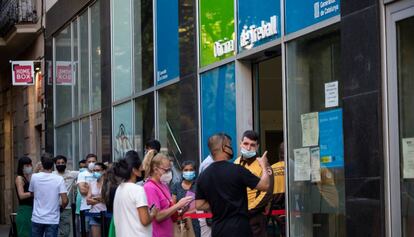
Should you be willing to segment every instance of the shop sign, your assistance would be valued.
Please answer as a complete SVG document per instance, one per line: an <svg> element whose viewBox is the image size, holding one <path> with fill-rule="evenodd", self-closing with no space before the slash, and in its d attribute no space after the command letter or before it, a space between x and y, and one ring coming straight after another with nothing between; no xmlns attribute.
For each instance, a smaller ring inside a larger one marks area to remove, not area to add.
<svg viewBox="0 0 414 237"><path fill-rule="evenodd" d="M56 85L73 85L74 83L74 78L73 76L74 74L72 70L72 63L69 61L56 61Z"/></svg>
<svg viewBox="0 0 414 237"><path fill-rule="evenodd" d="M280 0L257 0L254 5L248 0L239 0L238 9L238 14L239 50L241 51L253 48L254 47L263 44L280 37Z"/></svg>
<svg viewBox="0 0 414 237"><path fill-rule="evenodd" d="M34 83L34 66L33 61L13 61L11 62L12 66L12 81L13 85L33 85Z"/></svg>
<svg viewBox="0 0 414 237"><path fill-rule="evenodd" d="M156 38L155 43L156 51L156 77L157 85L179 77L179 43L178 0L155 0L156 8Z"/></svg>
<svg viewBox="0 0 414 237"><path fill-rule="evenodd" d="M199 4L200 10L200 47L200 62L201 66L206 66L232 56L235 51L235 40L234 17L234 0L200 0Z"/></svg>
<svg viewBox="0 0 414 237"><path fill-rule="evenodd" d="M340 15L340 0L315 0L311 1L307 0L291 0L285 1L286 11L286 34L292 33L312 25L328 19L335 16Z"/></svg>

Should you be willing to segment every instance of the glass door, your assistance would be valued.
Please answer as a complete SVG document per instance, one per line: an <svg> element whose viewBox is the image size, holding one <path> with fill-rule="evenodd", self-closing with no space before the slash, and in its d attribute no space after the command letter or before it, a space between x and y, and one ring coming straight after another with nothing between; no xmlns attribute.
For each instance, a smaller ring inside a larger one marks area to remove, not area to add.
<svg viewBox="0 0 414 237"><path fill-rule="evenodd" d="M402 1L387 7L387 35L388 77L389 125L390 131L390 157L389 161L390 173L391 213L391 236L414 236L414 2Z"/></svg>

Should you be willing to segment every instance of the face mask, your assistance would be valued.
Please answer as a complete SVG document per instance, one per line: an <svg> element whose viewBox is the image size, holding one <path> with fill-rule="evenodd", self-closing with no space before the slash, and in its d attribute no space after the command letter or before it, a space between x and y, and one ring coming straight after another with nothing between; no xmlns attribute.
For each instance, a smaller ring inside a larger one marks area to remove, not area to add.
<svg viewBox="0 0 414 237"><path fill-rule="evenodd" d="M65 171L66 167L66 165L56 165L56 167L57 171L61 173Z"/></svg>
<svg viewBox="0 0 414 237"><path fill-rule="evenodd" d="M33 168L31 167L24 167L23 169L23 173L27 175L30 174L32 174Z"/></svg>
<svg viewBox="0 0 414 237"><path fill-rule="evenodd" d="M94 172L93 177L94 175L94 178L98 179L102 177L102 174L99 172Z"/></svg>
<svg viewBox="0 0 414 237"><path fill-rule="evenodd" d="M81 173L87 170L87 168L80 168L79 171Z"/></svg>
<svg viewBox="0 0 414 237"><path fill-rule="evenodd" d="M141 176L137 176L136 178L136 182L140 182L144 180L145 175L145 171L141 171Z"/></svg>
<svg viewBox="0 0 414 237"><path fill-rule="evenodd" d="M184 171L183 173L183 177L185 180L190 181L194 180L194 179L196 176L195 171Z"/></svg>
<svg viewBox="0 0 414 237"><path fill-rule="evenodd" d="M227 154L229 157L228 159L230 160L234 158L233 157L234 155L233 150L231 146L225 145L225 147L227 147L230 151L231 149L231 153L227 152L223 147L223 152Z"/></svg>
<svg viewBox="0 0 414 237"><path fill-rule="evenodd" d="M244 149L246 148L241 148L241 153L243 157L244 158L248 159L253 158L255 158L257 153L256 152L255 150L251 150L251 151Z"/></svg>
<svg viewBox="0 0 414 237"><path fill-rule="evenodd" d="M171 182L172 178L172 172L170 171L166 173L165 173L160 177L160 181L165 184L169 184Z"/></svg>
<svg viewBox="0 0 414 237"><path fill-rule="evenodd" d="M91 171L93 171L94 167L95 167L95 163L89 163L88 165L88 169Z"/></svg>

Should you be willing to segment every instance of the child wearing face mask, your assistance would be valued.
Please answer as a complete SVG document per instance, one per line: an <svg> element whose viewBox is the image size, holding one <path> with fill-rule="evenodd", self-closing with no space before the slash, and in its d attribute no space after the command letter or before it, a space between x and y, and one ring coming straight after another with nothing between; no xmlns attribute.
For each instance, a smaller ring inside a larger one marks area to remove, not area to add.
<svg viewBox="0 0 414 237"><path fill-rule="evenodd" d="M106 211L106 206L104 202L101 197L101 191L103 182L103 178L102 176L106 170L107 166L99 162L94 164L93 171L93 176L97 181L91 181L89 186L89 190L86 199L87 204L91 206L90 213L99 213L102 211ZM89 217L89 223L92 237L98 237L102 236L101 233L101 218L97 217Z"/></svg>
<svg viewBox="0 0 414 237"><path fill-rule="evenodd" d="M159 152L151 161L149 172L149 178L144 187L147 197L149 206L154 205L159 211L154 218L152 236L155 237L173 237L173 220L176 215L178 210L188 205L192 201L193 201L195 197L189 196L181 198L177 203L174 203L171 194L169 190L168 185L172 179L171 163L169 158Z"/></svg>
<svg viewBox="0 0 414 237"><path fill-rule="evenodd" d="M173 202L175 203L185 197L190 196L195 197L196 187L195 181L196 179L196 174L195 163L192 161L185 161L181 164L182 172L182 181L174 184L171 189L172 197ZM193 219L192 224L195 236L200 237L200 225L198 219ZM191 213L196 212L194 200L188 206L185 211L187 213Z"/></svg>

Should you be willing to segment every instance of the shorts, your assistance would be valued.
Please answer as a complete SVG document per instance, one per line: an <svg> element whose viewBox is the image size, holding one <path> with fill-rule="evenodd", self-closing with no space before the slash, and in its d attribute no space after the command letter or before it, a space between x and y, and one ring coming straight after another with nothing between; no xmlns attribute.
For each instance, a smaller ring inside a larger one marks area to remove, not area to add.
<svg viewBox="0 0 414 237"><path fill-rule="evenodd" d="M89 223L90 226L95 225L101 225L101 219L98 217L88 217Z"/></svg>

